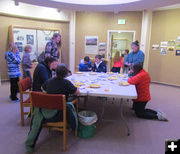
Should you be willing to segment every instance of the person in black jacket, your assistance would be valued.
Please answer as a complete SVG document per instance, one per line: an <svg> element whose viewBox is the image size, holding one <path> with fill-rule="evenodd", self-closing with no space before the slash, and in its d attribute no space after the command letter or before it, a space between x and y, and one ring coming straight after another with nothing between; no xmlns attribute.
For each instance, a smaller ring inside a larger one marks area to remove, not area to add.
<svg viewBox="0 0 180 154"><path fill-rule="evenodd" d="M44 82L52 77L52 70L54 70L57 66L58 63L56 59L52 57L46 57L44 61L38 64L34 71L33 77L33 81L32 90L35 91L42 91L41 87L44 83Z"/></svg>
<svg viewBox="0 0 180 154"><path fill-rule="evenodd" d="M102 58L101 55L96 55L95 57L95 61L93 69L94 72L102 72L106 73L107 69L106 71L106 67L105 63L100 59Z"/></svg>

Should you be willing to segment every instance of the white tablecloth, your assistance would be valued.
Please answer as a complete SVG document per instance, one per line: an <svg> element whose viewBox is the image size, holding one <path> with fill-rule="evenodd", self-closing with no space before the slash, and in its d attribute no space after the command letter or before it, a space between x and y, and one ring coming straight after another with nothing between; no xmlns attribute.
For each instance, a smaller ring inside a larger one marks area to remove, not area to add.
<svg viewBox="0 0 180 154"><path fill-rule="evenodd" d="M122 86L119 85L119 82L126 82L128 78L126 74L126 77L119 77L117 73L112 74L100 73L96 73L96 75L90 75L89 72L84 72L81 74L73 74L66 79L70 80L73 83L77 82L77 83L81 82L86 84L80 87L79 88L79 89L81 93L80 95L96 96L105 97L124 98L131 99L135 99L137 98L137 94L136 89L134 85ZM98 84L102 86L99 88L88 88L90 84ZM118 79L116 80L109 80L108 77L115 77Z"/></svg>

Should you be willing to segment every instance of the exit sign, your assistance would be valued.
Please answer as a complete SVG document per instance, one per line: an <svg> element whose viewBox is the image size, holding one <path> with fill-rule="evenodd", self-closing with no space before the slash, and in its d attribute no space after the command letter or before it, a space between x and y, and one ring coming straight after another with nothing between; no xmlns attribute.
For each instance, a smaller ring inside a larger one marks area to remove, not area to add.
<svg viewBox="0 0 180 154"><path fill-rule="evenodd" d="M125 19L118 19L118 24L125 24Z"/></svg>

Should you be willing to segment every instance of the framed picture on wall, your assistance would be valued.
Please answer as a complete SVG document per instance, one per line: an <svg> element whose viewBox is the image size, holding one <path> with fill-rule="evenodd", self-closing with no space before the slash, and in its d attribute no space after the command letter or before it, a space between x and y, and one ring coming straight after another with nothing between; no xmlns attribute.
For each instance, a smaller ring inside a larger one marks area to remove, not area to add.
<svg viewBox="0 0 180 154"><path fill-rule="evenodd" d="M97 54L98 52L98 36L85 36L85 53L88 54Z"/></svg>
<svg viewBox="0 0 180 154"><path fill-rule="evenodd" d="M176 50L176 56L180 56L180 50Z"/></svg>
<svg viewBox="0 0 180 154"><path fill-rule="evenodd" d="M19 50L21 58L22 58L23 54L23 50L26 45L31 45L32 49L32 52L30 53L31 59L32 60L36 61L38 56L45 50L46 43L50 40L55 32L58 33L56 32L60 33L60 30L58 29L44 29L32 27L28 27L14 26L11 25L9 28L9 42L14 42L17 46Z"/></svg>

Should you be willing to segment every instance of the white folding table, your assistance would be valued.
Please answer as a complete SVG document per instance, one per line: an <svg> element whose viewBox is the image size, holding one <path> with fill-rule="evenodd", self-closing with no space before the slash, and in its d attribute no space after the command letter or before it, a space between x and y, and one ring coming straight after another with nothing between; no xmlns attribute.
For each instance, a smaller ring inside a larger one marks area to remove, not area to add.
<svg viewBox="0 0 180 154"><path fill-rule="evenodd" d="M135 99L137 98L137 94L136 89L134 85L122 86L119 85L119 82L127 82L128 77L122 77L118 75L120 74L114 73L115 74L100 73L92 74L92 75L88 72L84 72L81 74L73 74L67 78L69 80L73 82L71 83L83 83L85 84L79 87L80 92L80 96L88 96L103 97L120 98L131 99ZM123 102L121 100L120 105L120 112L121 118L125 125L127 129L128 133L128 135L130 135L130 131L127 123L125 119L124 118L122 110L122 104ZM99 84L100 86L100 88L90 88L89 85L91 84ZM103 115L104 111L104 101L103 103L102 110L102 114L100 115ZM107 78L112 77L117 79L114 80L110 80Z"/></svg>

